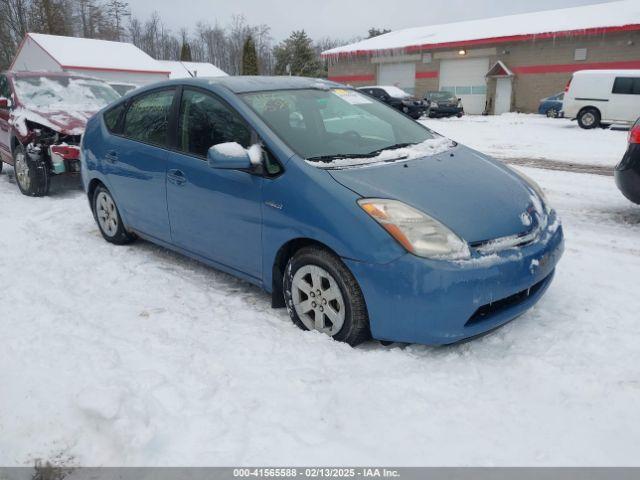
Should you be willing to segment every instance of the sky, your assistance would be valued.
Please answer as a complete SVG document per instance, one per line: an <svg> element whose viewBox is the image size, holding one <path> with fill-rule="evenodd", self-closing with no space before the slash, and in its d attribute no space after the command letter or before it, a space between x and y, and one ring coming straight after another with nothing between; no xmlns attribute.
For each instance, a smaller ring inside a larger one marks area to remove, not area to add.
<svg viewBox="0 0 640 480"><path fill-rule="evenodd" d="M165 25L176 31L183 27L193 27L199 21L226 25L234 14L243 14L250 24L265 24L270 25L273 39L277 42L287 37L292 30L304 29L313 38L329 37L348 40L357 37L365 37L370 27L386 28L394 30L405 28L527 12L598 3L604 3L604 0L394 0L181 0L128 0L133 14L142 19L147 18L154 10L158 11Z"/></svg>

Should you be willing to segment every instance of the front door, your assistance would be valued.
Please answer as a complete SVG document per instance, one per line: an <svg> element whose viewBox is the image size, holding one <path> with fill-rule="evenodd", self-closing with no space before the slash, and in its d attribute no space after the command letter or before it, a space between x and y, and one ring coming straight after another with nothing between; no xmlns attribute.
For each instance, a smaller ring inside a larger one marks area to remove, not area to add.
<svg viewBox="0 0 640 480"><path fill-rule="evenodd" d="M609 102L607 106L607 113L603 115L603 120L618 121L626 123L633 123L640 115L640 77L619 77L615 78Z"/></svg>
<svg viewBox="0 0 640 480"><path fill-rule="evenodd" d="M0 107L0 162L3 158L9 160L11 156L10 142L11 138L10 132L11 128L9 123L10 115L10 105L6 107ZM10 102L12 97L7 77L4 75L0 75L0 98L5 99Z"/></svg>
<svg viewBox="0 0 640 480"><path fill-rule="evenodd" d="M142 234L167 242L171 241L166 196L166 176L169 136L169 125L175 89L165 89L143 94L133 99L127 110L121 135L112 135L103 161L108 182L126 224L131 228Z"/></svg>
<svg viewBox="0 0 640 480"><path fill-rule="evenodd" d="M496 92L495 109L494 113L497 115L504 113L511 112L512 84L511 77L506 77L504 78L496 78Z"/></svg>
<svg viewBox="0 0 640 480"><path fill-rule="evenodd" d="M262 177L245 171L216 169L211 168L207 162L207 151L213 145L229 142L236 142L248 148L252 140L252 131L236 111L213 94L196 89L184 88L182 96L178 121L178 152L169 155L167 170L167 198L173 244L191 252L255 278L261 278L261 238L262 218L261 211Z"/></svg>

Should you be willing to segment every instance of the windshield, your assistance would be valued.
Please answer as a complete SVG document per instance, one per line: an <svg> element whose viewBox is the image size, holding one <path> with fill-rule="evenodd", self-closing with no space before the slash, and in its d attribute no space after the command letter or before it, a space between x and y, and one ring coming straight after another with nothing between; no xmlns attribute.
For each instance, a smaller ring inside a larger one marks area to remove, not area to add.
<svg viewBox="0 0 640 480"><path fill-rule="evenodd" d="M300 156L311 161L326 162L336 158L361 157L376 157L382 150L400 148L424 142L434 138L433 134L426 128L390 107L354 90L346 89L332 89L328 90L304 89L248 93L242 95L245 101L264 121L272 130Z"/></svg>
<svg viewBox="0 0 640 480"><path fill-rule="evenodd" d="M21 103L30 108L54 110L96 111L121 97L115 90L105 83L99 80L68 77L17 77L14 81L17 94Z"/></svg>
<svg viewBox="0 0 640 480"><path fill-rule="evenodd" d="M394 98L407 98L411 97L411 94L397 87L393 86L385 86L380 88L386 91L388 95Z"/></svg>
<svg viewBox="0 0 640 480"><path fill-rule="evenodd" d="M426 97L430 99L431 100L450 100L455 99L455 96L450 92L429 92Z"/></svg>

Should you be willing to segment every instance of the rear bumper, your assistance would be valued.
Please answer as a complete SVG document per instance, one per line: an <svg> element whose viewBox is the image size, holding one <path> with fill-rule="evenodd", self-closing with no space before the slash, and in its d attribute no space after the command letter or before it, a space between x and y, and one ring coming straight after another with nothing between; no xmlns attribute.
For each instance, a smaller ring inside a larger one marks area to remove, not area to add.
<svg viewBox="0 0 640 480"><path fill-rule="evenodd" d="M463 107L440 107L434 108L429 109L429 114L432 116L438 116L442 117L447 116L452 116L459 115L464 113Z"/></svg>
<svg viewBox="0 0 640 480"><path fill-rule="evenodd" d="M524 247L486 256L477 255L469 261L449 262L424 259L408 254L389 264L381 265L345 260L361 286L369 313L372 336L380 340L437 345L453 343L485 333L507 323L527 311L541 298L553 279L555 268L563 252L564 244L562 227L557 223L550 227L538 241Z"/></svg>

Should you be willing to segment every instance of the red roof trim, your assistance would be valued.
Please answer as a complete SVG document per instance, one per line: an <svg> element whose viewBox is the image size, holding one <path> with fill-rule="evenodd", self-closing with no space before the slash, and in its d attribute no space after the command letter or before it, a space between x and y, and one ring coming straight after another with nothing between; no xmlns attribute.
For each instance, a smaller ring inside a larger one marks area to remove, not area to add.
<svg viewBox="0 0 640 480"><path fill-rule="evenodd" d="M128 69L111 68L99 67L81 66L60 65L65 69L85 70L100 71L112 71L116 72L139 73L164 74L168 75L172 72L168 71L140 70Z"/></svg>
<svg viewBox="0 0 640 480"><path fill-rule="evenodd" d="M512 69L514 73L522 75L531 74L558 73L570 73L582 70L624 69L640 69L640 60L635 60L633 61L601 62L589 63L558 64L553 65L533 65L514 67Z"/></svg>
<svg viewBox="0 0 640 480"><path fill-rule="evenodd" d="M416 79L431 78L436 78L440 75L438 71L423 71L421 72L416 72L415 77Z"/></svg>
<svg viewBox="0 0 640 480"><path fill-rule="evenodd" d="M331 76L327 79L339 83L354 82L366 82L375 80L375 75L347 75L345 76Z"/></svg>
<svg viewBox="0 0 640 480"><path fill-rule="evenodd" d="M526 34L496 37L439 43L428 43L403 47L396 49L383 49L359 50L348 52L341 52L333 54L321 55L326 58L338 58L351 56L370 55L381 52L397 50L402 50L406 53L414 52L429 49L439 49L488 44L497 43L520 42L539 39L545 39L557 37L583 36L602 35L600 34L634 31L640 30L640 24L629 24L629 25L610 27L602 27L533 34Z"/></svg>

